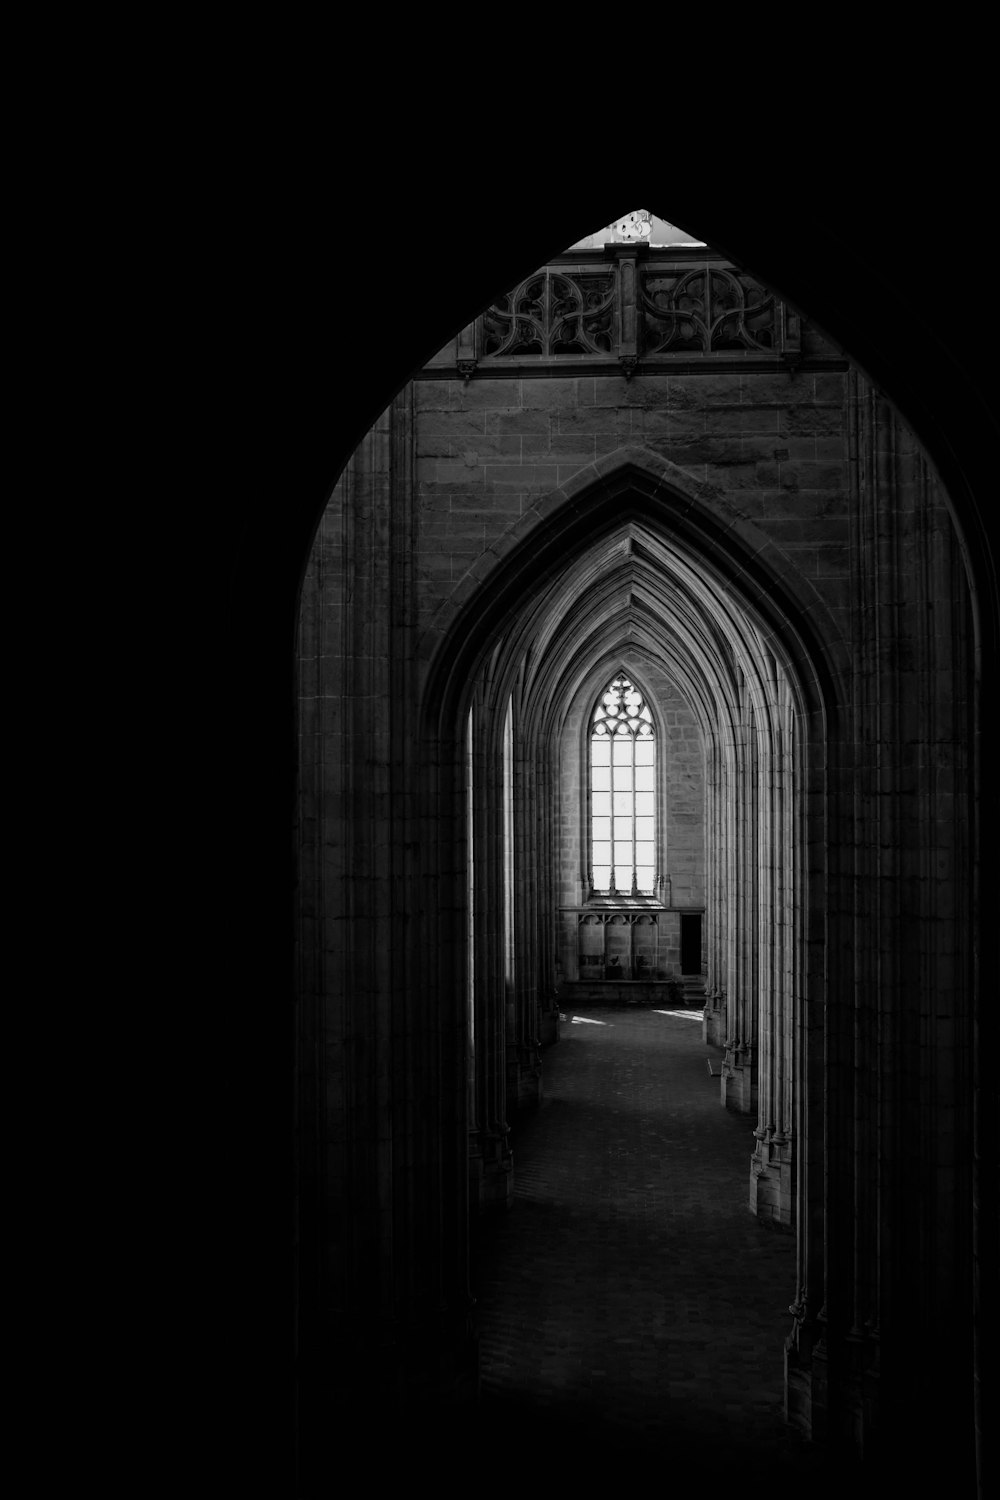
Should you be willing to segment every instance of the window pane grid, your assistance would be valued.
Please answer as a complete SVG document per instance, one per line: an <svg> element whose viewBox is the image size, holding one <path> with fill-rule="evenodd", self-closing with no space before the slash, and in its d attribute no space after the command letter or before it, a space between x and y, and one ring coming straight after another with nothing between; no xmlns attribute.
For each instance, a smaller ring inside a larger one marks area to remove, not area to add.
<svg viewBox="0 0 1000 1500"><path fill-rule="evenodd" d="M653 893L655 883L655 734L650 711L641 693L625 674L619 673L602 693L591 719L590 789L591 793L591 872L594 890L620 893L639 892Z"/></svg>

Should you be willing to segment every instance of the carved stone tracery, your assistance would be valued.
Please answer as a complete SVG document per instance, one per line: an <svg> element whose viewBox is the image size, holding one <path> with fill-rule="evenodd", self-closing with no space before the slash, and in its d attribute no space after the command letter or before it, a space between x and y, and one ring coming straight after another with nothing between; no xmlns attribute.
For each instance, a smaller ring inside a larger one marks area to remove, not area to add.
<svg viewBox="0 0 1000 1500"><path fill-rule="evenodd" d="M696 355L781 355L796 361L799 357L798 319L789 317L781 302L748 274L718 265L662 260L636 266L634 248L614 265L595 270L546 268L531 275L482 314L480 348L484 359L587 357L603 361L618 359L628 379L642 361Z"/></svg>
<svg viewBox="0 0 1000 1500"><path fill-rule="evenodd" d="M748 350L774 352L777 342L776 298L747 275L715 267L700 267L690 270L657 267L642 271L640 286L640 299L642 338L641 352L646 355L681 351L707 353Z"/></svg>
<svg viewBox="0 0 1000 1500"><path fill-rule="evenodd" d="M568 274L549 269L531 276L482 315L484 356L508 356L611 355L614 346L615 278L611 271L582 271Z"/></svg>

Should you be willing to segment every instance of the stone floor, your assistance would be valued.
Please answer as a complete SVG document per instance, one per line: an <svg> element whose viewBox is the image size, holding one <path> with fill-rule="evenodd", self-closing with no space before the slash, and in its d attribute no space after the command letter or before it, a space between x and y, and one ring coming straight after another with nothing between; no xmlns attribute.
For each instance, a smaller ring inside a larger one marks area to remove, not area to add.
<svg viewBox="0 0 1000 1500"><path fill-rule="evenodd" d="M512 1211L484 1224L474 1253L472 1278L481 1348L482 1399L477 1422L484 1440L503 1434L539 1477L578 1482L626 1478L629 1470L687 1476L708 1492L731 1484L742 1497L804 1484L812 1494L826 1493L831 1468L823 1452L792 1434L783 1420L783 1349L795 1288L795 1238L756 1220L747 1207L752 1120L720 1108L718 1079L708 1076L707 1055L717 1068L720 1051L701 1040L700 1013L590 1007L565 1015L559 1042L544 1054L544 1103L514 1131L516 1198Z"/></svg>

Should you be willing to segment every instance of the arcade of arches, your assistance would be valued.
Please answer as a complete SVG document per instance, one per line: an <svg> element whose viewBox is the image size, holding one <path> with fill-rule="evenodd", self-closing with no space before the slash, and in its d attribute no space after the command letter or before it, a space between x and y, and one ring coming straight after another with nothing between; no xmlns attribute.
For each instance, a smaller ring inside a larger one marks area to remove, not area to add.
<svg viewBox="0 0 1000 1500"><path fill-rule="evenodd" d="M300 1113L304 1268L300 1334L306 1364L332 1404L360 1380L383 1394L457 1399L476 1388L469 1320L469 1220L510 1203L517 1166L510 1147L510 1120L537 1101L568 996L598 993L620 1004L664 997L679 983L704 1011L704 1037L724 1049L718 1104L747 1118L746 1207L797 1236L797 1284L789 1286L785 1384L789 1421L864 1453L883 1431L933 1410L971 1430L971 848L973 635L968 583L945 495L927 457L891 405L822 333L705 245L653 242L609 232L608 243L572 247L465 328L401 390L354 454L321 520L304 583L300 623ZM595 779L593 715L609 685L622 673L643 697L655 750L648 787ZM629 858L627 879L603 877L599 841L614 865Z"/></svg>

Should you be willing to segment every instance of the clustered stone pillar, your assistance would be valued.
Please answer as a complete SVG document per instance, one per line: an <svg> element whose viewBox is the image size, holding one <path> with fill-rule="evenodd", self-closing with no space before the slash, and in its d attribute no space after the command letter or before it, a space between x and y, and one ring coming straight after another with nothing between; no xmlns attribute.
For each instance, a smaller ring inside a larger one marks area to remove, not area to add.
<svg viewBox="0 0 1000 1500"><path fill-rule="evenodd" d="M727 820L723 816L726 783L722 747L718 733L713 726L707 731L705 751L705 822L706 902L704 942L706 982L706 999L703 1014L703 1040L713 1045L723 1047L728 1032L727 1017L727 874L729 853Z"/></svg>
<svg viewBox="0 0 1000 1500"><path fill-rule="evenodd" d="M543 1005L539 975L552 972L550 955L552 923L542 917L553 910L549 824L542 812L537 762L522 715L518 712L514 748L514 796L515 818L514 865L515 926L520 936L515 965L515 1029L513 1043L516 1066L516 1108L521 1109L539 1104L541 1097L541 1012Z"/></svg>
<svg viewBox="0 0 1000 1500"><path fill-rule="evenodd" d="M413 628L413 389L406 388L360 444L321 520L303 589L298 641L301 702L299 841L299 1049L298 1140L301 1261L298 1286L303 1439L307 1446L358 1400L407 1409L473 1389L478 1376L468 1288L468 1078L464 1065L467 1013L440 1007L443 962L433 930L465 910L464 858L441 852L434 809L463 794L465 745L447 766L415 731L418 676ZM305 1469L316 1466L318 1454L306 1453ZM487 1094L480 1107L496 1110Z"/></svg>
<svg viewBox="0 0 1000 1500"><path fill-rule="evenodd" d="M759 1005L760 1059L758 1113L750 1180L750 1206L759 1217L769 1217L786 1227L792 1225L794 1200L793 1106L795 1071L793 1026L795 854L794 846L793 767L791 749L793 717L789 690L773 658L768 658L767 701L768 731L760 760L759 873L760 888Z"/></svg>
<svg viewBox="0 0 1000 1500"><path fill-rule="evenodd" d="M755 1117L748 1203L753 1211L788 1228L793 1224L795 1196L795 1105L797 1081L795 988L802 959L796 915L800 892L800 823L795 803L803 780L794 752L795 715L802 710L785 669L759 641L751 640L719 709L719 732L706 746L706 843L709 851L708 886L707 996L703 1025L704 1039L726 1047L720 1081L720 1102L735 1112Z"/></svg>
<svg viewBox="0 0 1000 1500"><path fill-rule="evenodd" d="M541 1043L555 1039L558 1031L557 1000L542 976L555 972L555 933L548 915L552 909L552 812L545 794L544 759L531 732L510 670L495 680L489 667L474 691L471 707L473 742L477 747L472 770L477 824L472 879L476 945L470 977L474 995L476 1045L475 1062L477 1114L470 1131L472 1201L482 1210L498 1205L509 1206L513 1197L513 1158L509 1139L512 1115L541 1101Z"/></svg>
<svg viewBox="0 0 1000 1500"><path fill-rule="evenodd" d="M731 728L728 776L730 791L725 810L730 854L727 885L728 929L727 971L730 977L727 999L727 1032L721 1082L721 1100L727 1108L749 1115L757 1102L757 988L759 924L757 852L758 828L757 746L754 716L743 679L737 718Z"/></svg>
<svg viewBox="0 0 1000 1500"><path fill-rule="evenodd" d="M850 699L837 707L845 723L826 765L828 830L825 858L828 946L839 962L810 977L811 1025L803 1041L812 1080L823 1080L823 1101L802 1101L810 1119L810 1156L800 1169L800 1198L815 1206L799 1215L799 1286L785 1355L788 1417L813 1435L845 1442L857 1453L877 1452L886 1431L893 1446L925 1424L959 1433L968 1403L965 1372L971 1367L972 1301L963 1269L971 1253L970 1192L968 1113L972 967L965 920L969 891L971 630L961 556L942 498L912 437L878 393L851 371L849 401L852 454L852 632L855 648ZM815 1230L819 1203L824 1233Z"/></svg>
<svg viewBox="0 0 1000 1500"><path fill-rule="evenodd" d="M473 912L473 950L466 957L466 986L471 990L473 1049L474 1107L469 1119L469 1166L471 1203L478 1212L497 1205L508 1208L513 1199L513 1172L507 1099L507 1029L505 928L497 922L497 892L504 889L504 759L496 725L479 692L469 710L473 751L471 768L472 800L475 829L470 877Z"/></svg>

